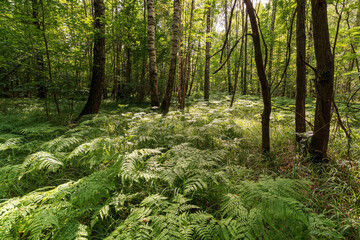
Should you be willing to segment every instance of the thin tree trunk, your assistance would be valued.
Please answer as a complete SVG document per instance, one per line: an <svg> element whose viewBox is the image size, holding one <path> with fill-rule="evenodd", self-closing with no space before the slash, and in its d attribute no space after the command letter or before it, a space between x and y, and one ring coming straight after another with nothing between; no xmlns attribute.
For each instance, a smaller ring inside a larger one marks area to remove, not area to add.
<svg viewBox="0 0 360 240"><path fill-rule="evenodd" d="M211 25L210 24L211 10L211 6L209 6L206 18L206 49L205 68L204 89L204 100L207 101L209 100L210 78L210 45L211 47L210 38L210 29Z"/></svg>
<svg viewBox="0 0 360 240"><path fill-rule="evenodd" d="M140 85L138 93L138 99L139 103L142 103L144 101L145 93L145 86L146 82L145 82L147 66L147 62L145 56L142 63L141 77L140 75Z"/></svg>
<svg viewBox="0 0 360 240"><path fill-rule="evenodd" d="M131 79L132 69L131 54L131 50L129 46L127 46L126 49L126 61L125 72L125 76L126 82L124 92L125 98L128 100L130 96L132 91L131 86Z"/></svg>
<svg viewBox="0 0 360 240"><path fill-rule="evenodd" d="M325 162L326 154L328 145L329 137L331 114L331 105L333 98L334 70L334 59L331 51L327 15L327 0L311 0L312 8L312 13L314 32L314 43L317 66L316 71L317 77L315 84L316 93L317 97L315 114L314 133L310 146L310 152L313 162L320 163Z"/></svg>
<svg viewBox="0 0 360 240"><path fill-rule="evenodd" d="M270 35L270 39L271 39L270 43L269 56L268 69L268 73L267 78L270 83L272 80L272 67L273 59L274 43L275 35L274 37L274 32L276 19L277 1L278 0L273 0L272 3L272 14L271 18Z"/></svg>
<svg viewBox="0 0 360 240"><path fill-rule="evenodd" d="M48 71L50 83L54 82L53 81L52 76L52 72L50 58L49 52L48 43L45 32L45 18L44 14L45 14L43 2L43 0L40 0L41 7L42 11L42 30L45 47L47 60L48 66ZM57 99L57 95L55 91L54 90L53 96L54 94L54 100L56 107L58 115L60 115L60 110L59 105Z"/></svg>
<svg viewBox="0 0 360 240"><path fill-rule="evenodd" d="M42 99L45 99L47 95L46 81L44 75L44 62L43 57L40 50L36 48L35 51L35 55L37 67L36 70L36 77L39 82L38 87L38 97ZM41 30L41 26L38 18L39 14L39 4L37 0L32 0L32 11L33 23L36 28L40 33ZM47 104L45 104L46 106L46 110L48 116L48 111Z"/></svg>
<svg viewBox="0 0 360 240"><path fill-rule="evenodd" d="M295 129L296 133L302 133L306 132L305 109L306 87L306 67L305 63L306 55L306 44L305 21L306 0L297 0L297 10L296 33L296 47L297 51L296 60L296 94L295 125ZM298 143L301 139L300 135L296 135L296 140Z"/></svg>
<svg viewBox="0 0 360 240"><path fill-rule="evenodd" d="M170 65L167 85L165 95L161 105L161 111L165 113L167 113L169 110L170 105L171 101L172 93L174 85L176 72L176 67L177 57L178 47L179 27L180 17L181 11L180 0L174 0L174 9L173 18L172 29L171 46Z"/></svg>
<svg viewBox="0 0 360 240"><path fill-rule="evenodd" d="M189 31L187 45L187 52L185 62L185 74L184 72L185 78L185 84L184 88L182 92L183 94L182 98L184 102L183 101L183 105L185 105L185 102L186 94L188 90L189 81L191 72L190 65L191 67L191 53L193 48L192 39L192 32L193 20L195 4L195 0L192 0L191 3L191 8L189 26Z"/></svg>
<svg viewBox="0 0 360 240"><path fill-rule="evenodd" d="M113 81L112 96L113 100L115 100L118 98L117 93L118 95L118 90L120 79L120 73L121 75L120 66L120 58L122 46L121 44L117 44L116 42L116 48L115 65Z"/></svg>
<svg viewBox="0 0 360 240"><path fill-rule="evenodd" d="M307 33L307 41L308 41L306 58L305 58L307 63L311 64L313 59L313 49L312 51L313 43L313 26L312 21L313 20L309 19L308 24L309 27ZM309 73L310 74L309 88L308 93L312 98L315 94L313 90L313 80L310 79L313 77L311 77L313 73L311 69Z"/></svg>
<svg viewBox="0 0 360 240"><path fill-rule="evenodd" d="M79 116L79 118L84 115L89 114L97 113L100 107L103 88L105 76L105 24L103 20L105 16L105 7L104 0L94 0L95 18L94 26L95 32L94 39L93 62L94 63L93 68L92 78L90 90L88 99L86 104Z"/></svg>
<svg viewBox="0 0 360 240"><path fill-rule="evenodd" d="M197 53L198 53L196 57L195 63L193 63L193 66L191 80L192 78L190 85L188 93L188 96L192 95L191 94L191 90L192 92L193 85L195 78L197 69L198 61L200 53L200 40L198 44L198 49Z"/></svg>
<svg viewBox="0 0 360 240"><path fill-rule="evenodd" d="M247 94L247 41L248 23L248 15L246 12L245 21L245 32L244 49L244 67L243 84L243 90L242 94L245 95Z"/></svg>
<svg viewBox="0 0 360 240"><path fill-rule="evenodd" d="M158 77L156 61L155 39L155 17L154 0L148 0L148 43L149 65L149 70L150 86L150 90L151 106L158 106L160 105L159 101L158 86Z"/></svg>
<svg viewBox="0 0 360 240"><path fill-rule="evenodd" d="M228 94L231 95L233 91L232 89L231 74L231 67L230 58L227 62L227 71L228 89ZM232 29L228 29L228 2L229 1L225 0L225 32L226 34L229 30L229 38L230 40L231 30ZM228 57L230 50L230 46L229 41L230 43L229 39L226 44L226 54Z"/></svg>
<svg viewBox="0 0 360 240"><path fill-rule="evenodd" d="M232 93L232 97L230 105L230 109L232 107L234 102L235 96L237 90L239 73L240 71L240 66L242 66L243 62L243 54L244 40L245 30L245 23L244 16L245 16L244 12L244 8L241 9L242 19L242 28L243 36L241 39L241 43L239 55L236 66L234 84L234 88ZM242 70L242 76L240 77L243 77L243 67Z"/></svg>
<svg viewBox="0 0 360 240"><path fill-rule="evenodd" d="M182 30L182 24L181 15L180 13L179 28L179 40L178 59L178 97L179 109L184 109L185 107L185 99L183 99L183 91L185 86L184 71L185 71L184 66L183 52L182 47L183 49Z"/></svg>
<svg viewBox="0 0 360 240"><path fill-rule="evenodd" d="M258 27L254 9L251 0L244 0L250 20L251 25L252 29L252 36L254 45L255 55L255 59L257 70L258 75L261 86L262 95L264 107L261 117L262 117L262 153L265 158L269 156L270 150L270 125L271 103L271 99L270 88L267 80L262 56L261 45Z"/></svg>

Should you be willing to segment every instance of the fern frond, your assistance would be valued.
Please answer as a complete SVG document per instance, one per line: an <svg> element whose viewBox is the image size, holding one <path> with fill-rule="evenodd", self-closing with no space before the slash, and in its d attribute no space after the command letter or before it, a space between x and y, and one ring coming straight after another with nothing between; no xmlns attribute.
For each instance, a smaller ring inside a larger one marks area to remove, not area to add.
<svg viewBox="0 0 360 240"><path fill-rule="evenodd" d="M39 151L41 152L34 153L27 157L23 163L23 167L29 171L46 169L53 172L57 171L62 165L63 167L63 163L52 154L48 152Z"/></svg>
<svg viewBox="0 0 360 240"><path fill-rule="evenodd" d="M0 143L0 151L4 151L8 149L12 149L20 147L20 145L22 142L22 138L18 137L16 138L11 138L9 139L5 142L4 143Z"/></svg>

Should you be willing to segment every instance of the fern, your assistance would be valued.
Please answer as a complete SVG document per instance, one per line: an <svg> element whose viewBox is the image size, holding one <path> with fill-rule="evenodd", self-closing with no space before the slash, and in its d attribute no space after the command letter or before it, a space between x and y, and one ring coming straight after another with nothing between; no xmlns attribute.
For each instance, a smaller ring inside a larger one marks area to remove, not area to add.
<svg viewBox="0 0 360 240"><path fill-rule="evenodd" d="M52 154L50 153L41 151L33 154L27 157L23 163L23 168L27 169L28 172L35 170L39 170L46 169L52 172L54 172L58 170L62 165L63 167L63 163Z"/></svg>
<svg viewBox="0 0 360 240"><path fill-rule="evenodd" d="M16 137L18 138L11 138L9 139L5 142L4 143L0 143L0 151L4 151L8 149L10 149L19 148L21 143L22 143L22 138Z"/></svg>
<svg viewBox="0 0 360 240"><path fill-rule="evenodd" d="M141 179L144 179L146 181L157 179L158 177L155 172L151 171L148 166L148 162L146 161L148 157L154 155L162 153L159 149L141 149L133 151L130 155L129 153L122 162L121 167L119 173L121 176L123 184L127 181L133 182L137 182Z"/></svg>

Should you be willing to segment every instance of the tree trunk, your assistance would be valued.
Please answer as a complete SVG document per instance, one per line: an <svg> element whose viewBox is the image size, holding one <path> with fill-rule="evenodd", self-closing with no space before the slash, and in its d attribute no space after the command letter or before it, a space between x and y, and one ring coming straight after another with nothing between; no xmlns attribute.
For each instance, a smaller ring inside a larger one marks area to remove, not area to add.
<svg viewBox="0 0 360 240"><path fill-rule="evenodd" d="M79 116L79 118L84 115L89 114L97 113L99 109L101 103L101 99L102 95L105 76L105 24L103 20L105 16L105 9L104 0L94 0L95 18L94 27L95 33L94 37L93 60L93 69L91 85L88 99L86 104Z"/></svg>
<svg viewBox="0 0 360 240"><path fill-rule="evenodd" d="M316 104L314 128L314 134L310 146L310 152L313 162L320 163L325 162L326 155L329 137L331 114L331 105L333 98L334 70L334 61L330 46L329 33L327 15L327 0L311 0L312 8L313 28L315 53L317 65L316 70L317 77L315 84L317 99Z"/></svg>
<svg viewBox="0 0 360 240"><path fill-rule="evenodd" d="M132 92L131 85L131 77L132 69L131 54L131 50L129 46L127 47L126 48L126 58L125 75L126 83L123 90L124 90L124 95L127 100L130 98Z"/></svg>
<svg viewBox="0 0 360 240"><path fill-rule="evenodd" d="M305 63L306 55L306 44L305 21L306 0L297 0L297 10L296 33L296 47L297 51L296 60L296 94L295 125L296 125L295 129L296 133L302 133L306 132L305 111L306 86L306 67ZM296 135L296 140L298 143L301 139L300 135Z"/></svg>
<svg viewBox="0 0 360 240"><path fill-rule="evenodd" d="M183 52L182 47L183 49L182 30L182 24L181 15L180 13L179 26L179 40L178 59L178 97L179 109L184 109L185 107L185 99L183 99L183 91L185 87L185 80L184 76L185 66L183 56Z"/></svg>
<svg viewBox="0 0 360 240"><path fill-rule="evenodd" d="M251 25L252 29L252 34L255 53L255 59L257 70L258 75L261 86L262 95L264 107L261 117L262 117L262 151L263 157L267 157L270 152L270 129L269 124L270 126L271 103L271 99L270 88L267 80L262 56L261 45L258 27L254 9L251 0L244 0L250 20Z"/></svg>
<svg viewBox="0 0 360 240"><path fill-rule="evenodd" d="M43 57L40 50L39 49L35 49L35 55L37 67L36 70L36 76L38 83L39 81L38 88L38 97L42 99L46 98L47 94L46 81L44 75L44 62ZM36 0L32 0L32 11L33 23L39 33L40 33L41 29L41 26L38 18L39 16L39 2Z"/></svg>
<svg viewBox="0 0 360 240"><path fill-rule="evenodd" d="M148 0L148 42L149 64L149 70L150 86L150 90L151 106L158 106L160 105L159 101L158 86L158 77L156 61L155 39L155 19L154 0Z"/></svg>
<svg viewBox="0 0 360 240"><path fill-rule="evenodd" d="M232 89L231 74L231 67L230 58L227 62L227 71L228 89L228 94L231 95L233 90ZM229 32L228 31L228 2L229 1L225 0L225 33ZM228 34L229 34L228 41L226 45L226 55L228 56L230 52L230 46L229 41L230 43L230 39L231 29Z"/></svg>
<svg viewBox="0 0 360 240"><path fill-rule="evenodd" d="M147 64L146 57L144 56L142 64L140 80L140 84L138 94L138 99L139 103L142 103L144 101L145 93L146 93L145 88L146 84L145 80L146 76ZM159 104L157 105L153 105L155 106L159 106Z"/></svg>
<svg viewBox="0 0 360 240"><path fill-rule="evenodd" d="M269 65L268 72L268 77L267 77L269 82L272 82L272 68L273 58L274 44L274 40L275 38L274 33L276 17L277 4L277 0L273 0L275 1L272 1L272 13L271 20L270 33L270 37L271 41L270 42L269 56L268 67Z"/></svg>
<svg viewBox="0 0 360 240"><path fill-rule="evenodd" d="M48 43L45 32L45 14L43 2L44 1L40 0L41 7L42 11L42 31L45 47L47 60L48 66L48 71L50 83L52 83L52 74L50 57ZM58 115L60 115L60 111L59 104L58 104L56 91L54 91L53 96L54 96L54 100L56 107Z"/></svg>
<svg viewBox="0 0 360 240"><path fill-rule="evenodd" d="M192 43L192 30L194 14L195 2L195 0L192 0L191 3L191 10L190 15L188 39L187 44L187 48L185 62L185 70L184 75L185 77L184 88L182 91L182 99L183 103L182 103L185 107L186 92L187 94L189 83L189 81L191 73L191 54L193 46Z"/></svg>
<svg viewBox="0 0 360 240"><path fill-rule="evenodd" d="M232 93L232 97L230 105L230 109L232 107L235 99L235 95L237 90L239 73L240 71L240 67L242 66L242 71L241 76L243 80L243 73L244 68L242 65L243 63L243 50L244 44L245 26L245 22L244 18L246 14L244 12L244 8L242 8L241 11L242 18L241 19L242 28L243 36L241 39L241 43L240 48L239 57L237 61L235 72L234 84L234 88Z"/></svg>
<svg viewBox="0 0 360 240"><path fill-rule="evenodd" d="M206 50L205 69L204 88L204 100L207 101L209 100L210 79L210 36L210 29L211 25L210 24L211 10L211 6L209 6L208 9L208 11L206 19Z"/></svg>
<svg viewBox="0 0 360 240"><path fill-rule="evenodd" d="M191 90L192 92L193 85L195 78L197 70L199 56L200 54L200 40L198 43L197 57L196 55L195 63L193 63L192 71L191 82L189 87L188 96L192 95L191 94Z"/></svg>
<svg viewBox="0 0 360 240"><path fill-rule="evenodd" d="M244 49L244 67L243 84L243 90L242 94L245 95L247 94L247 40L248 22L248 15L246 12L245 19L245 32Z"/></svg>
<svg viewBox="0 0 360 240"><path fill-rule="evenodd" d="M307 47L306 62L310 64L312 64L313 54L313 49L312 51L313 43L313 24L311 19L310 18L308 22L307 41ZM313 90L313 82L312 77L313 71L310 69L308 73L309 75L308 79L310 79L309 83L308 96L309 96L313 97L315 94Z"/></svg>
<svg viewBox="0 0 360 240"><path fill-rule="evenodd" d="M177 59L178 45L179 29L180 17L181 11L180 0L174 0L174 9L173 18L172 29L171 44L171 48L170 65L167 85L165 95L161 105L161 111L165 113L169 111L174 84L176 72L176 65Z"/></svg>

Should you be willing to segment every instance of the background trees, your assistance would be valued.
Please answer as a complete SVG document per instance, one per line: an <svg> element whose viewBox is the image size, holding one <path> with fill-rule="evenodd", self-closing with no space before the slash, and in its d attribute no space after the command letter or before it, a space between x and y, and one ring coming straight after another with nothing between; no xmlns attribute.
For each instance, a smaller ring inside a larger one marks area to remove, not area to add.
<svg viewBox="0 0 360 240"><path fill-rule="evenodd" d="M105 12L102 23L106 23L104 35L106 39L105 50L104 80L103 99L111 95L113 100L128 102L141 102L151 99L151 105L157 106L164 98L168 106L185 108L186 96L200 96L210 100L213 92L225 92L234 93L234 84L238 81L235 93L258 95L262 92L257 73L254 43L249 37L253 32L246 22L250 19L246 14L243 1L237 0L230 1L207 2L191 0L183 0L178 3L182 10L179 16L178 37L171 37L173 29L174 2L169 0L159 2L126 0L105 1ZM70 109L74 100L83 100L89 97L88 90L92 95L91 80L100 79L96 74L100 73L94 60L97 31L93 29L96 21L95 8L90 0L58 1L48 1L33 0L24 2L14 1L5 1L0 17L0 49L1 53L0 66L0 93L2 97L41 97L48 114L61 113L57 101L67 101ZM304 116L305 79L308 79L306 96L311 97L316 93L316 80L317 76L311 68L318 63L313 46L313 33L318 35L319 31L311 26L317 21L311 15L311 8L303 2L296 3L289 0L279 0L266 3L253 2L257 17L263 64L269 90L272 96L297 97L296 112L296 132L305 132L304 117L311 123L312 115ZM357 0L347 0L328 4L329 43L334 49L334 73L335 101L355 101L359 94L359 30L360 20ZM177 96L179 104L172 104L170 96ZM174 79L173 85L169 83L168 79ZM311 66L304 70L304 64ZM297 15L297 28L294 20ZM178 42L175 50L174 40Z"/></svg>

